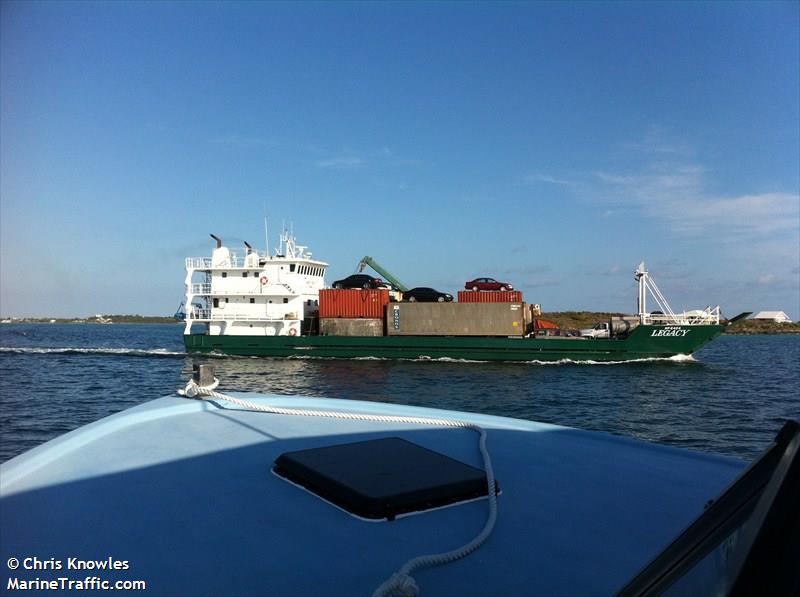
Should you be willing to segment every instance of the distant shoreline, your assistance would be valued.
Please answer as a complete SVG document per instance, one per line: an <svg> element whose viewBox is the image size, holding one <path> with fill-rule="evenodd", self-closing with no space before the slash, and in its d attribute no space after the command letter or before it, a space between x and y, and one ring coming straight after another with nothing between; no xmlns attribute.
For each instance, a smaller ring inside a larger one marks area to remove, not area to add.
<svg viewBox="0 0 800 597"><path fill-rule="evenodd" d="M172 317L131 315L104 315L99 317L81 318L3 318L1 323L32 324L134 324L184 324ZM566 329L578 329L591 327L599 322L608 320L611 316L620 316L622 313L592 312L583 311L579 312L568 311L543 313L542 318L552 322ZM777 323L765 321L743 320L733 324L725 330L725 334L746 335L769 334L800 334L800 323Z"/></svg>
<svg viewBox="0 0 800 597"><path fill-rule="evenodd" d="M85 318L36 318L32 317L24 318L2 318L2 323L7 324L11 323L20 324L96 324L101 325L108 324L131 323L151 324L155 323L164 324L173 324L184 323L172 317L128 315L104 315L99 318L95 317Z"/></svg>

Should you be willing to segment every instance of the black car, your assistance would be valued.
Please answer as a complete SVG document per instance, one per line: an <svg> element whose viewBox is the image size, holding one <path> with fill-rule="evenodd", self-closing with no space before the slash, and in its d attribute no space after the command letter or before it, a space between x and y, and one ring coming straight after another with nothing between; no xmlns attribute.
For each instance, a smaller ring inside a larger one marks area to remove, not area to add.
<svg viewBox="0 0 800 597"><path fill-rule="evenodd" d="M418 287L409 290L403 293L403 300L411 302L449 302L453 301L453 297L451 294L440 292L432 288L424 287Z"/></svg>
<svg viewBox="0 0 800 597"><path fill-rule="evenodd" d="M344 279L335 281L333 284L333 289L348 289L357 288L372 289L381 287L381 285L385 283L379 278L375 278L369 275L363 274L353 274Z"/></svg>

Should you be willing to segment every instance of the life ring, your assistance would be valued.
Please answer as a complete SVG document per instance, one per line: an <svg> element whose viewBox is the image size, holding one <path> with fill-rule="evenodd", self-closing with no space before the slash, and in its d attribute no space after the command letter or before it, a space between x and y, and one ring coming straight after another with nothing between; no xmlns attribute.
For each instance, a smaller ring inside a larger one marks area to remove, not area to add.
<svg viewBox="0 0 800 597"><path fill-rule="evenodd" d="M263 287L263 285L267 285L268 281L268 279L266 276L262 276L260 279L260 283Z"/></svg>
<svg viewBox="0 0 800 597"><path fill-rule="evenodd" d="M290 328L288 334L291 336L296 336L297 334L297 330L294 328Z"/></svg>

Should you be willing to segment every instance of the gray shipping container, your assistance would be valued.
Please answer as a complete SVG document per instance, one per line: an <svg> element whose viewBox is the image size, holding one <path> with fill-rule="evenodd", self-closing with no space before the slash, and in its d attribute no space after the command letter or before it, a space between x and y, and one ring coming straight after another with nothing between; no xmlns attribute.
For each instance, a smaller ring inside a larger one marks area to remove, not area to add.
<svg viewBox="0 0 800 597"><path fill-rule="evenodd" d="M386 325L387 335L477 336L521 336L525 334L525 317L522 303L460 303L456 302L438 303L404 303L388 303Z"/></svg>
<svg viewBox="0 0 800 597"><path fill-rule="evenodd" d="M319 334L325 336L384 336L384 324L382 319L352 318L321 318L319 321Z"/></svg>

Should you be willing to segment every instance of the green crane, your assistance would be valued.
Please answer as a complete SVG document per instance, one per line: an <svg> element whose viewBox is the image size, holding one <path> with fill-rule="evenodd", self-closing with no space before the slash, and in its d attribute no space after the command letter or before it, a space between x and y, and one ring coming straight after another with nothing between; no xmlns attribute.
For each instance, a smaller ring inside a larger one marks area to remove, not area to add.
<svg viewBox="0 0 800 597"><path fill-rule="evenodd" d="M393 286L397 289L402 292L408 291L408 287L406 286L388 271L385 269L370 256L365 256L359 261L358 268L359 272L362 272L366 266L370 267L388 281Z"/></svg>

